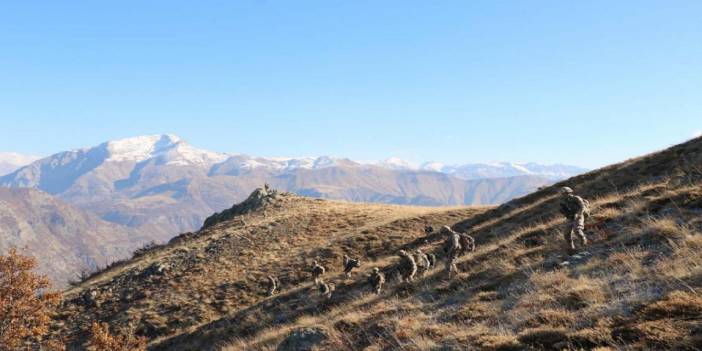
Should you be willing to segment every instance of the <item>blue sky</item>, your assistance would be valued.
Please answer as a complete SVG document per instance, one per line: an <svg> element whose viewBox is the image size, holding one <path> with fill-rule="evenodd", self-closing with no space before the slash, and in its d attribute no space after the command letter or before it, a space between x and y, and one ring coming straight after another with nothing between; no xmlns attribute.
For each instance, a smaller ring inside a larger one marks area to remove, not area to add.
<svg viewBox="0 0 702 351"><path fill-rule="evenodd" d="M174 133L201 148L266 156L298 156L328 154L372 161L397 156L414 162L433 160L451 163L494 161L558 162L594 167L653 151L690 138L702 128L702 1L236 1L19 1L2 3L0 13L0 150L45 155L62 150L97 144L106 140L145 134Z"/></svg>

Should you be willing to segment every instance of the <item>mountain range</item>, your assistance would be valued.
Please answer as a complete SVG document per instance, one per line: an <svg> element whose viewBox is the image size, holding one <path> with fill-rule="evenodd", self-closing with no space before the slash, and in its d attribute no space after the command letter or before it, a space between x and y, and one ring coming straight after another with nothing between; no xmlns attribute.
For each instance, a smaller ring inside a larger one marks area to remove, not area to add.
<svg viewBox="0 0 702 351"><path fill-rule="evenodd" d="M275 188L313 197L354 201L438 206L447 205L496 204L530 192L553 181L584 172L581 168L561 165L545 166L534 164L477 164L450 166L428 163L415 167L401 160L391 159L382 162L366 163L330 156L293 158L267 158L215 152L195 148L175 135L166 134L135 137L111 141L92 147L58 153L38 160L0 178L0 185L13 188L35 188L57 197L61 200L94 214L104 220L149 233L153 238L164 238L199 228L206 217L243 199L255 188L266 182Z"/></svg>
<svg viewBox="0 0 702 351"><path fill-rule="evenodd" d="M11 152L0 152L0 175L4 175L13 172L18 169L39 159L40 157L31 155L27 155Z"/></svg>

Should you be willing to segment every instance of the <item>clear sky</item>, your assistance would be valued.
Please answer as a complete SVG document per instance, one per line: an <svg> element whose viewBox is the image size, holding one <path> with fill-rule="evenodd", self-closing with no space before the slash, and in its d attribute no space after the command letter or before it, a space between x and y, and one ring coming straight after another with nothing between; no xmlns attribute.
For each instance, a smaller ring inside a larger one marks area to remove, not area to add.
<svg viewBox="0 0 702 351"><path fill-rule="evenodd" d="M42 155L97 144L106 140L145 134L173 133L204 149L267 156L301 156L327 154L362 160L380 160L394 155L415 162L433 160L454 163L497 161L557 162L595 167L666 147L702 132L702 1L377 1L245 1L10 1L0 5L0 150Z"/></svg>

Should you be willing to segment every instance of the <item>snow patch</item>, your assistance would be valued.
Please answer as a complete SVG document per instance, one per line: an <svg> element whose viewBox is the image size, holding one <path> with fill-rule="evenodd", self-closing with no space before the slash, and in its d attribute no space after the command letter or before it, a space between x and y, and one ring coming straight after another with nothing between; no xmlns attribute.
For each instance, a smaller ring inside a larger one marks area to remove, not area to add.
<svg viewBox="0 0 702 351"><path fill-rule="evenodd" d="M212 152L195 148L185 142L175 135L170 134L156 135L142 136L106 142L106 147L110 156L105 160L115 162L126 161L140 162L155 158L164 164L175 165L206 164L212 164L224 161L228 156L225 154Z"/></svg>
<svg viewBox="0 0 702 351"><path fill-rule="evenodd" d="M21 154L13 152L0 152L0 162L2 162L18 166L24 166L29 164L41 158L38 156Z"/></svg>

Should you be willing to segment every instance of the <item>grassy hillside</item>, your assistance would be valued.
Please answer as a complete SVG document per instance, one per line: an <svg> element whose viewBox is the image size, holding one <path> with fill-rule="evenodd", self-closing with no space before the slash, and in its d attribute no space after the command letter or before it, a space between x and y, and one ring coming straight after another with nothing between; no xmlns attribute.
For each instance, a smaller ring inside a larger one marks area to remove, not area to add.
<svg viewBox="0 0 702 351"><path fill-rule="evenodd" d="M167 245L153 249L134 259L114 266L65 293L66 304L60 315L59 332L70 340L83 341L92 320L106 321L116 326L135 325L139 334L148 335L154 344L165 342L172 337L185 334L248 307L267 300L265 283L267 274L276 275L281 283L282 296L308 285L309 274L305 271L314 258L328 266L333 273L339 271L343 254L362 257L365 262L378 261L381 265L387 262L386 251L423 235L424 223L430 223L437 227L440 223L455 222L480 212L486 208L468 208L444 209L385 205L369 205L311 199L283 193L267 207L223 223L212 226L197 233L186 233L174 239ZM92 291L96 292L95 302L83 298ZM157 267L163 267L163 274L155 273Z"/></svg>
<svg viewBox="0 0 702 351"><path fill-rule="evenodd" d="M149 336L153 350L283 350L302 334L317 336L316 349L358 350L459 350L472 348L498 350L548 349L702 349L702 138L667 150L588 173L495 208L436 209L339 203L284 195L267 208L214 225L196 234L186 234L169 244L105 272L68 292L59 330L80 341L90 319L100 319L118 326L133 323L139 333ZM438 253L442 238L437 235L424 236L420 229L424 223L453 225L475 236L479 249L460 260L461 275L446 281L440 266L412 284L398 282L393 272L397 249L418 247ZM566 184L591 201L594 213L586 231L592 246L574 256L565 256L562 235L564 221L558 213L558 187ZM331 299L322 298L305 272L315 258L332 269L326 278L337 286ZM388 285L380 296L372 294L365 281L371 267L379 266L388 274ZM362 268L350 278L342 276L340 263L343 253L362 257ZM283 291L272 297L265 296L265 276L272 273L280 277ZM86 303L79 297L92 289L97 291L97 303ZM164 274L153 273L158 264L164 266Z"/></svg>

